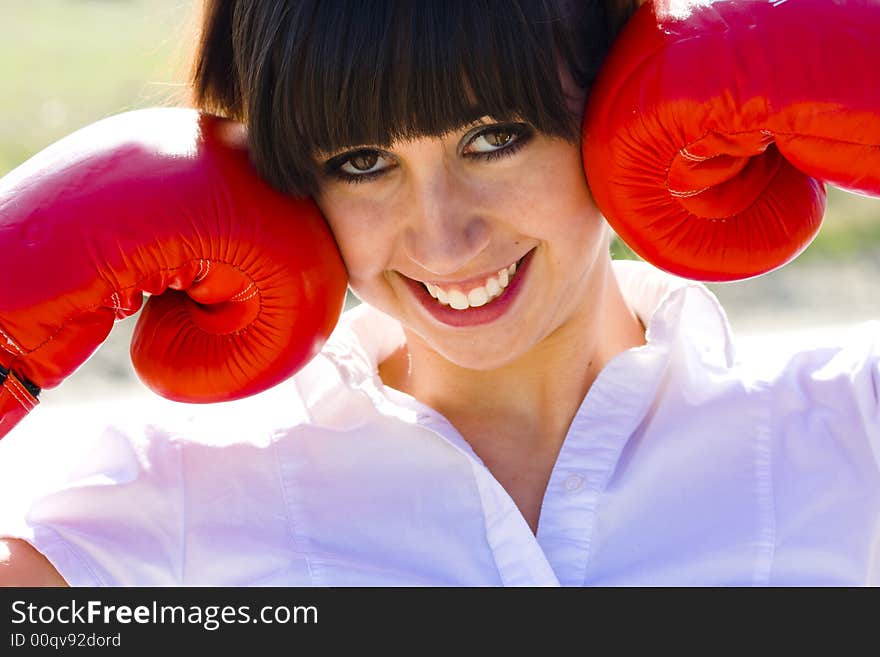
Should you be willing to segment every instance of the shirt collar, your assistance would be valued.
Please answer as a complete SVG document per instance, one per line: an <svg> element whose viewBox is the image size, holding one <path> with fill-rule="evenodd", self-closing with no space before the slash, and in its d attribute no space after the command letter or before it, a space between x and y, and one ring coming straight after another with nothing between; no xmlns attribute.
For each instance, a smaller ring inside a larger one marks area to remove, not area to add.
<svg viewBox="0 0 880 657"><path fill-rule="evenodd" d="M613 267L623 295L646 328L646 339L649 344L681 341L697 349L705 362L722 367L732 367L735 354L732 332L726 313L717 298L704 284L671 275L644 262L620 260L614 260Z"/></svg>
<svg viewBox="0 0 880 657"><path fill-rule="evenodd" d="M673 276L641 261L614 260L612 266L624 298L645 326L647 343L667 343L677 339L683 339L699 349L705 358L716 364L730 367L734 354L732 334L727 316L714 294L701 283ZM337 329L328 341L327 348L333 354L347 353L353 346L358 352L357 364L364 368L363 376L374 376L380 364L405 342L405 337L401 324L386 314L366 304L362 303L344 313Z"/></svg>

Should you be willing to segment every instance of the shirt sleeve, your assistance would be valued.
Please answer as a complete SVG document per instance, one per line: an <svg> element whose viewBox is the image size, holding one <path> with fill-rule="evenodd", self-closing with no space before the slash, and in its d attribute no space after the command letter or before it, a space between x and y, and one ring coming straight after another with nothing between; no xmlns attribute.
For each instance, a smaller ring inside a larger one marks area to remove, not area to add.
<svg viewBox="0 0 880 657"><path fill-rule="evenodd" d="M0 444L0 536L25 539L46 557L71 586L168 586L181 581L182 525L182 485L180 448L172 432L143 419L133 406L116 405L111 419L106 417L112 404L38 408Z"/></svg>
<svg viewBox="0 0 880 657"><path fill-rule="evenodd" d="M824 337L808 349L800 351L787 361L774 386L774 413L783 428L780 434L787 437L782 446L786 455L797 454L797 463L809 463L808 453L821 460L812 464L814 471L829 466L829 458L837 458L840 472L849 471L876 482L880 473L880 321L859 324L840 335Z"/></svg>
<svg viewBox="0 0 880 657"><path fill-rule="evenodd" d="M854 395L870 444L875 461L880 471L880 320L860 326L854 333L854 341L857 345L864 344L864 357L860 357L857 351L853 358L856 365L854 376Z"/></svg>

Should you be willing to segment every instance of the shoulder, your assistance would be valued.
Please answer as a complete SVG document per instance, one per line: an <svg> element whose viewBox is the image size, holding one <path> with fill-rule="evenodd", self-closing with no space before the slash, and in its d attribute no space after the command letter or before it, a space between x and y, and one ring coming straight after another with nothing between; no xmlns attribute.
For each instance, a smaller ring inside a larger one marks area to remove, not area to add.
<svg viewBox="0 0 880 657"><path fill-rule="evenodd" d="M825 405L836 402L853 402L864 405L878 404L880 391L880 321L874 321L836 330L791 332L776 336L745 341L738 346L737 372L753 386L770 389L778 397L800 398L804 402Z"/></svg>
<svg viewBox="0 0 880 657"><path fill-rule="evenodd" d="M777 454L808 469L813 467L826 469L833 464L864 481L867 476L873 481L880 470L880 322L874 321L836 332L793 334L783 338L749 346L737 368L749 395L765 406L770 419Z"/></svg>
<svg viewBox="0 0 880 657"><path fill-rule="evenodd" d="M96 406L56 409L48 407L8 438L0 455L0 494L5 501L0 510L0 535L22 540L7 541L7 576L47 576L59 573L72 585L175 585L181 582L187 537L197 540L230 517L233 508L255 508L236 498L262 479L274 480L273 456L267 448L274 422L280 422L280 411L256 412L233 403L223 407L175 405L164 400L141 400L109 408Z"/></svg>
<svg viewBox="0 0 880 657"><path fill-rule="evenodd" d="M47 558L26 541L18 539L6 539L0 538L0 587L52 587L67 586L67 583Z"/></svg>

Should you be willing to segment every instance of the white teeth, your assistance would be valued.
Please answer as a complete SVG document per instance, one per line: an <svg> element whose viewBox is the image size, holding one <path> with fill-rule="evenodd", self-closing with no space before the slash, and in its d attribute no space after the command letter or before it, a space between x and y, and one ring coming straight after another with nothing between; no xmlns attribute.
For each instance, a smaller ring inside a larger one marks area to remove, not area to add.
<svg viewBox="0 0 880 657"><path fill-rule="evenodd" d="M484 305L488 302L488 293L486 289L481 287L471 290L468 294L468 302L471 307L478 307Z"/></svg>
<svg viewBox="0 0 880 657"><path fill-rule="evenodd" d="M506 287L509 283L509 273L508 269L504 269L499 272L499 283L502 288Z"/></svg>
<svg viewBox="0 0 880 657"><path fill-rule="evenodd" d="M468 308L469 306L468 298L461 292L457 290L453 290L449 292L448 298L449 304L453 309L462 310Z"/></svg>
<svg viewBox="0 0 880 657"><path fill-rule="evenodd" d="M486 279L484 286L477 287L471 290L466 294L459 290L446 291L436 285L429 283L424 284L430 294L442 304L447 305L457 310L464 310L471 307L479 307L488 303L501 294L517 271L516 262L508 267L500 270L493 276Z"/></svg>

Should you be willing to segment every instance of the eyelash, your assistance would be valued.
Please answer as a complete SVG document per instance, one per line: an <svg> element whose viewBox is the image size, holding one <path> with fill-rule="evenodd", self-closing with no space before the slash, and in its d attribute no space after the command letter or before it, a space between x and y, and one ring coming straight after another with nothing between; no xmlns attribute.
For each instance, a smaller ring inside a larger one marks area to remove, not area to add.
<svg viewBox="0 0 880 657"><path fill-rule="evenodd" d="M498 124L474 134L467 144L482 136L494 133L509 132L514 135L514 140L507 146L502 147L496 150L483 153L463 154L464 157L489 161L499 158L511 156L525 146L533 135L535 131L525 124ZM346 162L360 155L376 153L375 149L364 149L341 155L343 159L335 158L328 163L325 168L326 173L346 183L358 184L373 180L387 173L391 169L385 169L375 172L355 175L344 172L340 169Z"/></svg>

